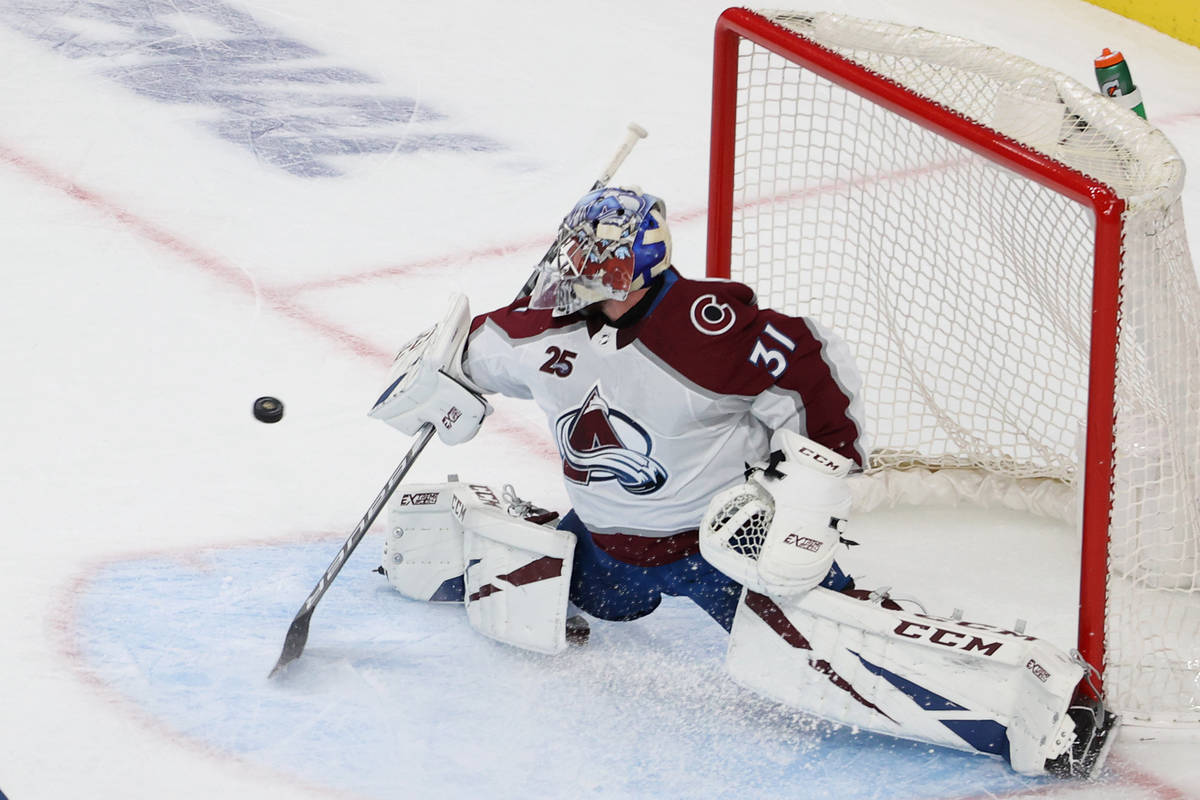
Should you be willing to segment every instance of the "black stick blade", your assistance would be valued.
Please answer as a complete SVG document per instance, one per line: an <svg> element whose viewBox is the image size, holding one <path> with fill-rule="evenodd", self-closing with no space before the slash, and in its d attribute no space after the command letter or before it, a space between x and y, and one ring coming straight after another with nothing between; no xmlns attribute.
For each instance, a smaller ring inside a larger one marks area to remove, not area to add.
<svg viewBox="0 0 1200 800"><path fill-rule="evenodd" d="M312 608L302 611L297 615L290 626L285 638L282 652L276 664L270 673L268 678L273 678L291 662L301 655L306 645L312 613Z"/></svg>

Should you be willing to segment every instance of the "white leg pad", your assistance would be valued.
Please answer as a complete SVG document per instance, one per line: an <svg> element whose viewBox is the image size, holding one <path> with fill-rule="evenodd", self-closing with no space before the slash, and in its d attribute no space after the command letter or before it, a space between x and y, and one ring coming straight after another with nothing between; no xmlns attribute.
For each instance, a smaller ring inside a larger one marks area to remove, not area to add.
<svg viewBox="0 0 1200 800"><path fill-rule="evenodd" d="M509 513L493 490L473 483L455 492L452 501L452 511L462 527L465 563L466 605L469 622L480 633L508 644L547 654L558 654L567 649L566 623L573 555L576 541L574 533L528 522Z"/></svg>
<svg viewBox="0 0 1200 800"><path fill-rule="evenodd" d="M393 496L388 509L388 528L384 541L382 567L390 584L402 594L412 599L437 602L462 602L464 598L464 570L463 537L461 526L451 512L451 502L454 491L465 488L461 482L425 485L405 485Z"/></svg>
<svg viewBox="0 0 1200 800"><path fill-rule="evenodd" d="M799 598L777 599L745 591L732 628L726 664L735 681L784 704L844 724L899 737L1004 757L1018 773L1043 774L1045 762L1066 750L1075 736L1066 709L1085 670L1066 653L1042 640L992 626L886 609L879 604L818 588Z"/></svg>

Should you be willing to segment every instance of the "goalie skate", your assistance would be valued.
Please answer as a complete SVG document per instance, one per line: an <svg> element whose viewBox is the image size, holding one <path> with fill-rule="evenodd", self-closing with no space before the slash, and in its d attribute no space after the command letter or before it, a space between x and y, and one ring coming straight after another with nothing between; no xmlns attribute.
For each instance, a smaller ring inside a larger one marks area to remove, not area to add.
<svg viewBox="0 0 1200 800"><path fill-rule="evenodd" d="M567 617L565 624L565 634L567 643L572 646L581 646L586 645L590 637L590 625L585 617L577 614Z"/></svg>
<svg viewBox="0 0 1200 800"><path fill-rule="evenodd" d="M1046 768L1047 773L1064 778L1092 778L1099 774L1115 739L1115 731L1119 720L1117 716L1105 710L1103 703L1098 700L1077 698L1068 710L1068 715L1074 722L1075 741L1068 750L1056 758L1047 761Z"/></svg>

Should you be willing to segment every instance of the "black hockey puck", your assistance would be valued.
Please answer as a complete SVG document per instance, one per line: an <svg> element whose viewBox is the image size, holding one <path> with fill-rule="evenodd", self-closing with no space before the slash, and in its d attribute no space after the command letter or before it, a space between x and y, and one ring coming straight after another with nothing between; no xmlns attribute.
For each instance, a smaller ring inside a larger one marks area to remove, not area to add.
<svg viewBox="0 0 1200 800"><path fill-rule="evenodd" d="M256 399L253 405L253 413L256 419L265 423L276 423L282 419L284 411L284 405L279 399L269 396L264 396Z"/></svg>

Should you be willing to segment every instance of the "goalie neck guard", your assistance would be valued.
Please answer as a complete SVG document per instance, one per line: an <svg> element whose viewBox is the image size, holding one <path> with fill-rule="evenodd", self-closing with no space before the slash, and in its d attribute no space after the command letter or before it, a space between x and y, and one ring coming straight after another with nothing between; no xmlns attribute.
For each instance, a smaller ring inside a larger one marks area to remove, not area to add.
<svg viewBox="0 0 1200 800"><path fill-rule="evenodd" d="M625 300L631 292L645 287L670 265L671 240L665 217L665 203L660 199L631 188L610 187L593 191L582 197L560 224L554 258L543 261L529 304L532 309L553 309L554 317L571 314L591 304L609 299Z"/></svg>

